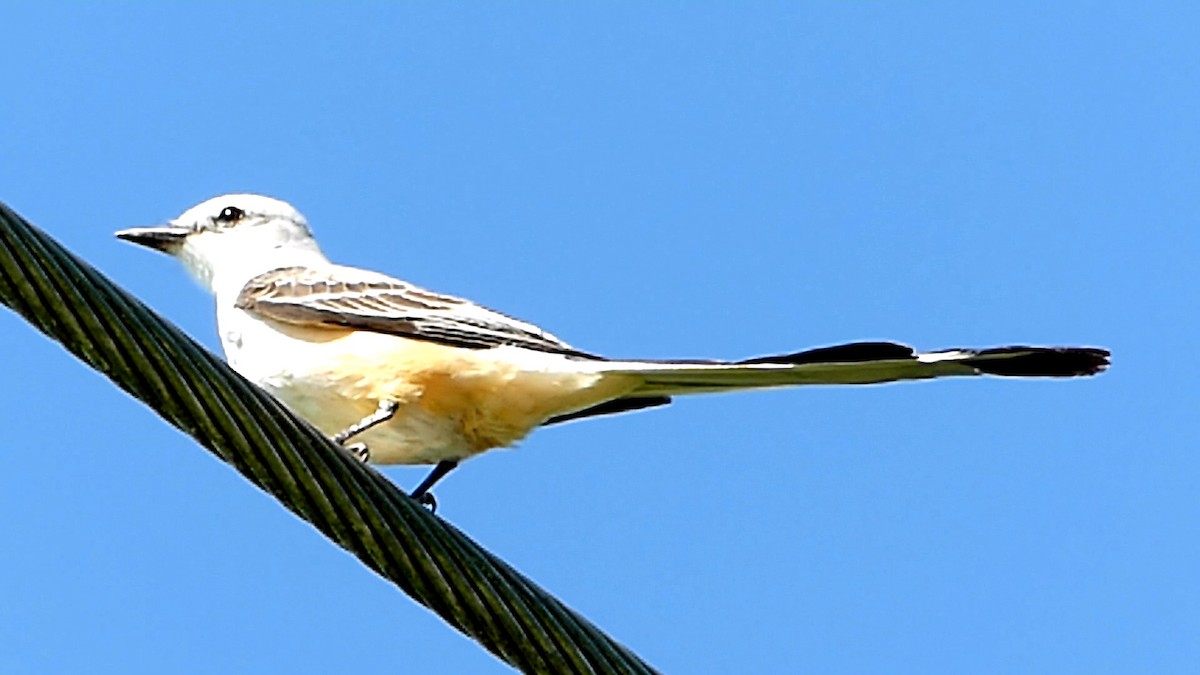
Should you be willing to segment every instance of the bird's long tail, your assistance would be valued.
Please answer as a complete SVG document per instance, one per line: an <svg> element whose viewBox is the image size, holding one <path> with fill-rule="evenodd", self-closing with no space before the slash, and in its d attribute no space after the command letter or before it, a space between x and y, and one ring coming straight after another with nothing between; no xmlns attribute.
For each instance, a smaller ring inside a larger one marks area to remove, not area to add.
<svg viewBox="0 0 1200 675"><path fill-rule="evenodd" d="M962 348L920 353L905 345L885 342L861 342L738 361L627 361L599 359L587 362L594 372L636 377L640 384L620 397L550 418L543 424L549 424L664 405L670 402L672 396L751 389L824 384L867 384L955 376L1068 377L1096 375L1108 368L1110 353L1104 349L1085 347L1045 347L1011 346L982 349Z"/></svg>
<svg viewBox="0 0 1200 675"><path fill-rule="evenodd" d="M1094 375L1108 368L1110 355L1107 350L1087 347L1045 347L1011 346L982 349L951 349L921 353L901 344L882 342L861 342L738 361L610 361L599 364L604 372L636 375L643 383L625 398L642 398L747 389L819 384L865 384L955 376L988 375L1026 377L1069 377Z"/></svg>

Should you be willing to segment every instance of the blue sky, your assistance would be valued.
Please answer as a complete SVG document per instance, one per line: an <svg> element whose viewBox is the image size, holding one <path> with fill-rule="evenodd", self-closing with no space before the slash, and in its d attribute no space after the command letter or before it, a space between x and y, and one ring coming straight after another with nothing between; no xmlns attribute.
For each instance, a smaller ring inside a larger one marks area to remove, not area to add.
<svg viewBox="0 0 1200 675"><path fill-rule="evenodd" d="M494 4L7 5L0 133L0 197L214 350L212 302L169 260L113 239L113 229L159 222L214 194L252 190L289 200L307 214L331 258L380 270L535 321L582 348L616 356L741 357L861 339L894 339L925 348L1023 343L1104 345L1115 352L1114 369L1099 379L1067 382L972 380L861 388L807 389L681 400L670 408L542 430L519 447L474 459L437 489L442 515L667 672L1187 672L1200 660L1200 459L1196 439L1197 176L1200 56L1193 3ZM6 540L0 574L0 670L7 672L502 672L506 669L9 312L1 314L5 469L0 478ZM385 469L404 488L416 484L424 469Z"/></svg>

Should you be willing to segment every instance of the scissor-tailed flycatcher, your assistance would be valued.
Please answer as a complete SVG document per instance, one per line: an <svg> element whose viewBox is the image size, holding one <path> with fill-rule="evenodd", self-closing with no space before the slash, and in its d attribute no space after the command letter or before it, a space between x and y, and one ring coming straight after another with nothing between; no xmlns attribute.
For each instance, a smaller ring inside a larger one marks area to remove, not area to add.
<svg viewBox="0 0 1200 675"><path fill-rule="evenodd" d="M218 331L229 364L243 376L260 385L340 443L359 437L368 444L371 462L438 465L412 495L429 502L427 490L461 460L493 448L512 445L543 424L667 404L674 395L812 384L861 384L970 375L1066 377L1097 374L1108 366L1109 351L1094 348L1013 346L985 349L956 349L919 353L904 345L880 342L856 343L738 361L613 361L577 349L539 328L462 299L435 293L383 274L331 263L321 252L303 215L282 201L258 195L234 194L207 200L162 227L123 229L116 236L175 256L216 296ZM365 460L368 446L356 445Z"/></svg>

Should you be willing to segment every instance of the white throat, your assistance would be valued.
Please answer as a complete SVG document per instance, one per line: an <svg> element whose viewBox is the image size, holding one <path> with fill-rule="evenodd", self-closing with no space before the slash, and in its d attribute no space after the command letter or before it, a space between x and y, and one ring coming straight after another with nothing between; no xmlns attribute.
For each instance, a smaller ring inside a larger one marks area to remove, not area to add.
<svg viewBox="0 0 1200 675"><path fill-rule="evenodd" d="M219 304L231 306L247 282L256 276L277 269L296 266L319 266L328 264L329 260L321 251L312 237L287 240L270 246L205 246L203 241L191 242L181 252L180 259L191 275L214 294Z"/></svg>

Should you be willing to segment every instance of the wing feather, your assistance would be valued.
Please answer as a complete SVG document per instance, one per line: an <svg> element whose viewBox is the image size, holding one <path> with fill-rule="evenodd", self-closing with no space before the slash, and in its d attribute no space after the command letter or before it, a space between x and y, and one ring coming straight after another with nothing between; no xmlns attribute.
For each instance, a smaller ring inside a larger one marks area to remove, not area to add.
<svg viewBox="0 0 1200 675"><path fill-rule="evenodd" d="M332 265L322 268L296 267L281 268L252 278L242 289L236 303L237 307L265 318L295 325L316 326L337 326L397 335L471 349L484 349L508 345L587 358L599 358L576 349L538 327L462 299L433 292L385 275L356 268Z"/></svg>

